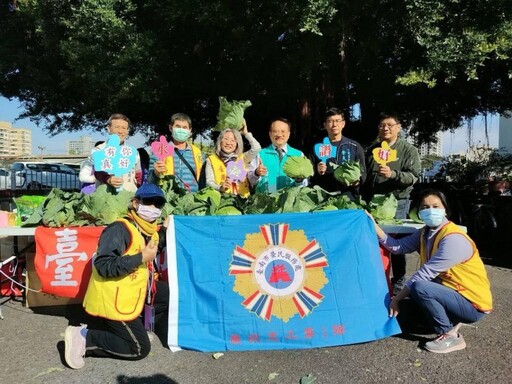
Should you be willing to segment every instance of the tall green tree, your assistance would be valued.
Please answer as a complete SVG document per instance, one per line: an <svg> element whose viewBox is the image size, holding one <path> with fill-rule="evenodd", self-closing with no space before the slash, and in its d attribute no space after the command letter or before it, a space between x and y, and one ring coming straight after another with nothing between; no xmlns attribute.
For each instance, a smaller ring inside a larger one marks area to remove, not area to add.
<svg viewBox="0 0 512 384"><path fill-rule="evenodd" d="M433 132L455 128L465 119L487 112L501 113L512 108L512 8L509 0L360 0L304 0L273 2L259 2L252 0L171 1L137 0L18 0L15 8L12 1L0 0L0 95L19 98L27 109L26 115L42 122L50 133L78 130L86 126L101 128L110 113L124 112L146 133L163 130L171 114L178 111L190 113L199 132L215 124L219 95L232 99L250 99L254 104L246 112L251 129L264 139L270 118L278 115L292 118L294 142L307 146L319 133L323 111L330 106L343 107L349 116L353 106L360 106L361 119L348 125L347 134L367 144L375 136L378 113L383 110L395 110L422 140L429 140Z"/></svg>

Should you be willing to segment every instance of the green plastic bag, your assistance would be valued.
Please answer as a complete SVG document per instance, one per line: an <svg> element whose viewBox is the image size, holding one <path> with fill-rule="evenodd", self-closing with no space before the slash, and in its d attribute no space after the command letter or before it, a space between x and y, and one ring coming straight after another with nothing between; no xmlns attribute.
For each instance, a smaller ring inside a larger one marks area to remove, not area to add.
<svg viewBox="0 0 512 384"><path fill-rule="evenodd" d="M226 98L221 96L219 99L220 106L219 107L219 111L217 117L218 121L217 125L212 129L215 131L221 131L228 128L240 130L243 125L243 121L244 113L245 109L253 104L248 100L242 101L235 101L229 102Z"/></svg>
<svg viewBox="0 0 512 384"><path fill-rule="evenodd" d="M47 196L38 196L26 195L18 198L14 198L15 203L17 208L16 223L19 226L25 220L43 203Z"/></svg>

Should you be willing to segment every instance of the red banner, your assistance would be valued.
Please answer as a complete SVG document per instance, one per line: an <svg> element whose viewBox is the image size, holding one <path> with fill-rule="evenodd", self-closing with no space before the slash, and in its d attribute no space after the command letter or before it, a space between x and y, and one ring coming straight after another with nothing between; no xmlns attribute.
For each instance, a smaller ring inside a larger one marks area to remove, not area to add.
<svg viewBox="0 0 512 384"><path fill-rule="evenodd" d="M36 252L34 263L36 271L41 283L42 292L64 297L77 298L84 298L91 272L91 260L96 251L99 238L104 227L74 227L56 228L38 227L35 232Z"/></svg>

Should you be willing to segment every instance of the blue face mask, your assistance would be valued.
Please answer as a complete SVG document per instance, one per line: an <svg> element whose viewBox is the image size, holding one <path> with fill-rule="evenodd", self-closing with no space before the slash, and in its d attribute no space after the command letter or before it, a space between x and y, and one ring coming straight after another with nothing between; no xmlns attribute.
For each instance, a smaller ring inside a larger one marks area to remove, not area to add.
<svg viewBox="0 0 512 384"><path fill-rule="evenodd" d="M427 208L419 211L419 218L428 226L432 228L438 227L443 221L446 215L445 209L441 208Z"/></svg>
<svg viewBox="0 0 512 384"><path fill-rule="evenodd" d="M178 142L184 142L189 138L191 133L190 130L183 128L175 127L177 128L172 128L172 135L174 139Z"/></svg>

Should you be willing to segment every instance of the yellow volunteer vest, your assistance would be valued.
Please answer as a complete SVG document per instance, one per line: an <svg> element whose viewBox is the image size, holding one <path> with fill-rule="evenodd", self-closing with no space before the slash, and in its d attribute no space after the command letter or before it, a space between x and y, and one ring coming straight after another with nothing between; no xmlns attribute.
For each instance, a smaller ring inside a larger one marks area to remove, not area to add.
<svg viewBox="0 0 512 384"><path fill-rule="evenodd" d="M201 150L193 144L188 144L192 151L194 160L194 164L196 173L196 180L199 180L200 175L202 166L202 157ZM174 156L169 156L165 158L165 164L167 172L163 175L175 175L174 160Z"/></svg>
<svg viewBox="0 0 512 384"><path fill-rule="evenodd" d="M449 222L437 232L430 253L426 248L426 243L424 234L427 229L422 230L420 248L420 260L422 266L437 250L440 242L443 238L452 234L462 234L470 243L473 249L473 254L467 261L457 264L445 272L441 273L439 276L443 285L455 290L471 302L476 309L484 312L492 310L492 297L489 282L485 268L478 251L473 241L454 223Z"/></svg>
<svg viewBox="0 0 512 384"><path fill-rule="evenodd" d="M100 276L93 264L92 272L89 283L83 303L83 306L88 314L112 320L123 321L131 321L138 317L142 311L146 296L148 281L148 269L146 263L142 263L133 273L125 276L114 278L105 278ZM132 241L122 256L133 255L141 251L145 246L145 240L134 225L125 219L119 219L126 227L130 233Z"/></svg>
<svg viewBox="0 0 512 384"><path fill-rule="evenodd" d="M215 154L208 156L211 163L214 175L214 179L216 184L221 185L227 176L227 172L225 163ZM239 195L243 197L248 197L250 194L249 185L247 177L241 182L237 182L236 187L237 191L234 191L232 187L225 191L226 193L230 193L234 194L235 192ZM243 154L237 157L237 161L244 158Z"/></svg>

